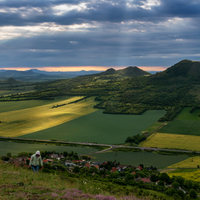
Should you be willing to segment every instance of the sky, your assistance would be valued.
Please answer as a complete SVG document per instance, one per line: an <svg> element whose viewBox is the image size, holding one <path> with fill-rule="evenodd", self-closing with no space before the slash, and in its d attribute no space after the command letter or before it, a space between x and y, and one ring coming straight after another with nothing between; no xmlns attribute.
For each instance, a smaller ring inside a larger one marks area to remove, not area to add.
<svg viewBox="0 0 200 200"><path fill-rule="evenodd" d="M5 69L18 69L23 70L32 68L43 69L50 71L102 70L112 67L118 69L129 66L138 66L147 71L161 71L170 66L184 59L200 61L200 0L94 0L0 0L0 68Z"/></svg>

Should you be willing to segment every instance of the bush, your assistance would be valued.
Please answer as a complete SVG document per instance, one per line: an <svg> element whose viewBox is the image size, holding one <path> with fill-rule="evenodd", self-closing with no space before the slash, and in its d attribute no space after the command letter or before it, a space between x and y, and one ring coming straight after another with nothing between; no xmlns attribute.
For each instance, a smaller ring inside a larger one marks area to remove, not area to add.
<svg viewBox="0 0 200 200"><path fill-rule="evenodd" d="M176 176L174 179L174 181L179 183L179 184L181 187L184 183L185 179L184 178L180 176Z"/></svg>
<svg viewBox="0 0 200 200"><path fill-rule="evenodd" d="M175 193L176 193L175 189L173 188L168 188L165 193L170 196L171 196Z"/></svg>
<svg viewBox="0 0 200 200"><path fill-rule="evenodd" d="M197 197L197 193L194 189L190 189L189 194L191 198L195 199Z"/></svg>
<svg viewBox="0 0 200 200"><path fill-rule="evenodd" d="M177 193L183 200L185 195L184 192L182 190L178 190Z"/></svg>
<svg viewBox="0 0 200 200"><path fill-rule="evenodd" d="M165 182L169 183L170 179L169 175L165 173L161 173L159 177L159 180L161 180Z"/></svg>
<svg viewBox="0 0 200 200"><path fill-rule="evenodd" d="M173 182L172 185L172 186L176 191L179 187L179 183L177 182Z"/></svg>
<svg viewBox="0 0 200 200"><path fill-rule="evenodd" d="M7 156L3 156L2 155L1 160L5 161L9 161L9 157Z"/></svg>

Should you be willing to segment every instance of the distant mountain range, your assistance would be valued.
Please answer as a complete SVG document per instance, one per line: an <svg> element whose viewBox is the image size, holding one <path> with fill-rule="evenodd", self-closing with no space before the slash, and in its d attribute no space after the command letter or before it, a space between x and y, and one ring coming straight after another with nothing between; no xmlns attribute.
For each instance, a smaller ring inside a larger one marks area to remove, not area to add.
<svg viewBox="0 0 200 200"><path fill-rule="evenodd" d="M55 72L49 72L36 69L27 70L27 71L7 70L0 70L0 78L1 80L5 80L9 78L13 78L20 81L29 81L34 82L32 81L38 82L49 81L59 79L66 79L73 78L79 76L90 75L101 76L105 76L109 75L114 77L115 75L115 78L124 77L133 77L137 76L150 75L150 73L142 70L137 67L133 67L131 66L120 70L116 70L112 68L111 68L103 72L101 71L93 71L95 70L87 71L83 70L79 71L67 72L59 72L61 71Z"/></svg>
<svg viewBox="0 0 200 200"><path fill-rule="evenodd" d="M32 69L30 70L25 71L9 70L0 70L0 78L1 80L5 80L9 78L13 78L20 81L29 81L33 82L33 81L37 82L44 81L49 81L59 79L66 79L76 77L78 76L92 74L99 73L99 71L84 71L86 70L71 72L51 72L43 71L36 69Z"/></svg>

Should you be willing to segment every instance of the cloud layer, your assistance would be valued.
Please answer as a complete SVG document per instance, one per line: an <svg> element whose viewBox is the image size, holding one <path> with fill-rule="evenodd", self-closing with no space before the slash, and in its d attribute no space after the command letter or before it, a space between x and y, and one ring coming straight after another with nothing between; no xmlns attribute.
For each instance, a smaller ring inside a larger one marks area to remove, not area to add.
<svg viewBox="0 0 200 200"><path fill-rule="evenodd" d="M1 62L0 67L28 67L51 66L127 66L131 65L148 66L169 66L183 59L200 60L200 49L199 45L200 35L200 1L196 0L184 1L186 0L89 0L84 1L80 0L45 0L41 1L37 0L0 0L0 58Z"/></svg>

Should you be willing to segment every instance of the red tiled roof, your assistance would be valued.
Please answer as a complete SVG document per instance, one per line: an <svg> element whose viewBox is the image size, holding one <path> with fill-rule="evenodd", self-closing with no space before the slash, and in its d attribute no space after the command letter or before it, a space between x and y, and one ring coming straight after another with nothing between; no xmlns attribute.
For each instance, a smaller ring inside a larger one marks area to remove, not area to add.
<svg viewBox="0 0 200 200"><path fill-rule="evenodd" d="M141 181L148 183L150 183L151 182L149 178L141 178Z"/></svg>
<svg viewBox="0 0 200 200"><path fill-rule="evenodd" d="M94 167L97 167L95 168L99 169L99 166L98 165L94 165Z"/></svg>
<svg viewBox="0 0 200 200"><path fill-rule="evenodd" d="M86 167L90 167L92 166L88 163L86 163L85 165Z"/></svg>
<svg viewBox="0 0 200 200"><path fill-rule="evenodd" d="M144 169L140 166L137 167L141 170Z"/></svg>
<svg viewBox="0 0 200 200"><path fill-rule="evenodd" d="M119 170L118 169L114 167L113 166L111 172L115 172Z"/></svg>
<svg viewBox="0 0 200 200"><path fill-rule="evenodd" d="M131 174L136 174L134 170Z"/></svg>

